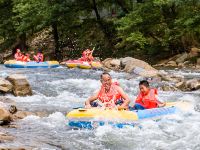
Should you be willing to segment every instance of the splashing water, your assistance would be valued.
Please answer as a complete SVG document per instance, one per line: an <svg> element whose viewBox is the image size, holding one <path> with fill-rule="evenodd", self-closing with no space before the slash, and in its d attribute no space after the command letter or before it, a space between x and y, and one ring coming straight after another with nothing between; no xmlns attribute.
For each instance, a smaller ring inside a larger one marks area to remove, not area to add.
<svg viewBox="0 0 200 150"><path fill-rule="evenodd" d="M21 97L15 97L11 95L7 96L15 101L17 106L21 109L31 111L43 111L49 114L47 117L30 116L16 122L16 123L19 128L10 128L2 129L15 137L14 141L0 143L0 147L7 147L11 148L22 147L29 149L54 149L58 150L65 149L85 149L100 150L104 149L119 150L123 149L128 150L132 149L137 150L164 150L191 149L196 150L200 149L199 140L200 142L200 115L197 108L186 113L163 117L158 120L146 120L140 121L138 126L134 127L127 127L122 129L114 128L108 125L102 126L92 130L73 130L66 125L68 121L65 116L67 112L71 111L73 107L83 106L85 100L100 87L99 77L101 73L101 71L58 68L52 69L10 69L0 66L0 76L4 77L10 74L15 73L24 74L28 79L32 87L34 94L33 96ZM175 92L167 92L159 91L160 97L163 101L175 101L184 100L189 101L197 107L199 106L200 91L183 93L179 91ZM138 83L141 78L135 78L127 81L128 74L111 72L111 75L119 81L121 86L128 94L132 101L135 99L138 91ZM199 74L198 73L178 70L180 71L169 71L175 74L181 73L181 75L188 76Z"/></svg>

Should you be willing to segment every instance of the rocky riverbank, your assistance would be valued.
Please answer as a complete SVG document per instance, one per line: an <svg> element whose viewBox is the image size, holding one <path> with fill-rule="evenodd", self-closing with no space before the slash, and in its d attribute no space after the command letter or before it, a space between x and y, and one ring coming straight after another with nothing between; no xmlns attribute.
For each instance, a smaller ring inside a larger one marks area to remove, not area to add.
<svg viewBox="0 0 200 150"><path fill-rule="evenodd" d="M180 75L176 75L168 73L167 72L163 70L159 70L155 68L146 62L145 62L141 60L130 57L126 57L124 58L116 59L110 58L106 59L102 62L104 67L102 68L107 71L113 70L115 71L126 72L133 76L131 77L134 78L134 76L140 76L146 79L150 79L152 80L159 81L162 83L160 89L164 91L175 91L179 90L184 91L191 91L200 89L200 80L198 79L187 79Z"/></svg>

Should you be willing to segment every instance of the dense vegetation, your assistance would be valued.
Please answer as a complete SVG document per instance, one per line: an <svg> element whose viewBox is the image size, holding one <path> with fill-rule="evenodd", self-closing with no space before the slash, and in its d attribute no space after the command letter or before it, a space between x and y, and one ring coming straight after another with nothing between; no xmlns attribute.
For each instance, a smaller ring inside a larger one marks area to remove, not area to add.
<svg viewBox="0 0 200 150"><path fill-rule="evenodd" d="M105 0L21 0L0 0L0 47L1 51L10 48L14 50L18 47L25 50L29 48L25 41L35 33L51 27L55 46L55 57L61 60L64 54L73 57L79 56L82 49L95 47L95 55L103 58L108 57L117 57L128 56L144 58L154 58L161 58L173 55L187 50L193 46L199 46L200 40L200 0ZM18 45L11 46L18 41Z"/></svg>

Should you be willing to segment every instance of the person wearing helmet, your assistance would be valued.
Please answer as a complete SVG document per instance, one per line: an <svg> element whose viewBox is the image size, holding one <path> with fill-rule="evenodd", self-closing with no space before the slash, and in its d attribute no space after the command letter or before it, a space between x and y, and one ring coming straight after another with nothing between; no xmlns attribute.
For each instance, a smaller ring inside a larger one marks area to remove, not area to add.
<svg viewBox="0 0 200 150"><path fill-rule="evenodd" d="M44 61L44 57L42 53L42 51L43 50L39 49L37 55L34 55L34 60L37 62L43 62Z"/></svg>

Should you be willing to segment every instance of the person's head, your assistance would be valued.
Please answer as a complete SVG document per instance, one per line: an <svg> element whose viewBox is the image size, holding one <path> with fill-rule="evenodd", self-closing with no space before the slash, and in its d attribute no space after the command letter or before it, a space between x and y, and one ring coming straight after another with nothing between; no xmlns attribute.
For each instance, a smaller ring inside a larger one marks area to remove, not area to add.
<svg viewBox="0 0 200 150"><path fill-rule="evenodd" d="M38 53L42 53L42 50L40 49L38 49Z"/></svg>
<svg viewBox="0 0 200 150"><path fill-rule="evenodd" d="M101 74L101 82L104 87L108 90L110 87L112 83L112 79L110 74L106 72L105 72Z"/></svg>
<svg viewBox="0 0 200 150"><path fill-rule="evenodd" d="M22 51L20 49L16 49L16 52L19 53Z"/></svg>
<svg viewBox="0 0 200 150"><path fill-rule="evenodd" d="M139 88L142 93L148 93L149 89L149 82L145 80L143 80L139 82Z"/></svg>
<svg viewBox="0 0 200 150"><path fill-rule="evenodd" d="M88 55L92 53L93 52L89 49L86 49L86 54Z"/></svg>

